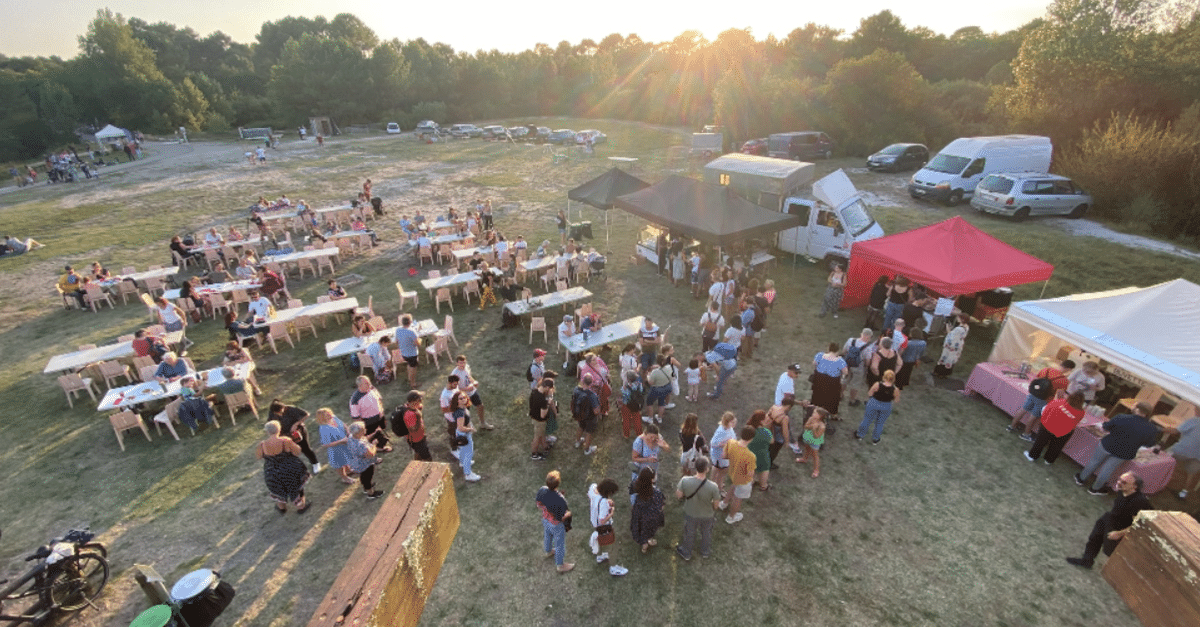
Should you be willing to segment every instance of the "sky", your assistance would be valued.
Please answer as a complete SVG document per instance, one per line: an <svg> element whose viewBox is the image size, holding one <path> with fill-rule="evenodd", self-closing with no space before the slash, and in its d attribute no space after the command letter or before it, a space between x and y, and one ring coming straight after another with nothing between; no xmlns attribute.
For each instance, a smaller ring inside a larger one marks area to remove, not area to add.
<svg viewBox="0 0 1200 627"><path fill-rule="evenodd" d="M411 4L384 0L284 0L38 0L34 2L3 0L0 4L8 6L0 23L0 53L9 56L60 56L68 59L78 54L78 39L98 10L106 7L128 18L135 17L151 23L164 22L191 28L203 37L219 29L238 42L251 44L263 23L289 16L328 17L347 11L361 18L382 39L418 39L449 44L457 51L497 50L516 53L543 42L553 47L564 40L575 44L584 39L599 41L613 32L626 36L634 32L645 42L667 42L686 30L699 30L709 41L728 28L748 28L759 41L771 33L779 39L809 22L853 32L864 18L889 8L909 28L920 26L947 35L964 26L978 26L986 32L1005 32L1043 15L1050 0L1010 0L1006 2L923 0L897 3L893 0L854 0L845 6L834 2L780 2L776 0L743 0L739 2L707 0L609 0L598 5L578 5L568 13L562 1L516 0L500 4L478 0L459 0L448 5L431 4L417 10Z"/></svg>

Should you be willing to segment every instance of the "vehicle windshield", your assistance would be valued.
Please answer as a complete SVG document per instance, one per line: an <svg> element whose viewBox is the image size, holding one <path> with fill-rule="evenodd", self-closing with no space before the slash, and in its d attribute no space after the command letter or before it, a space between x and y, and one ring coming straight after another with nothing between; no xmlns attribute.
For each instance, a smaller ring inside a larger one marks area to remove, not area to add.
<svg viewBox="0 0 1200 627"><path fill-rule="evenodd" d="M940 153L929 162L925 167L925 169L948 174L960 174L967 166L970 162L969 158Z"/></svg>
<svg viewBox="0 0 1200 627"><path fill-rule="evenodd" d="M979 189L989 192L1001 194L1009 194L1014 186L1013 180L1003 176L993 175L989 175L983 179L979 185Z"/></svg>
<svg viewBox="0 0 1200 627"><path fill-rule="evenodd" d="M842 209L841 214L843 225L850 234L856 237L870 228L875 223L861 199L856 199L850 204L846 206Z"/></svg>
<svg viewBox="0 0 1200 627"><path fill-rule="evenodd" d="M901 144L894 144L880 150L878 154L891 156L892 155L898 155L902 154L906 147L905 145Z"/></svg>

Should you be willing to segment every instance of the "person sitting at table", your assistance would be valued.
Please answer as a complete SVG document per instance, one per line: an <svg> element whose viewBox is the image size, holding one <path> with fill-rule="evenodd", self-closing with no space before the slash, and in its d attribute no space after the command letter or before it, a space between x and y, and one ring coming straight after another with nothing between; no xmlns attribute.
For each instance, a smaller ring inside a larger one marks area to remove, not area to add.
<svg viewBox="0 0 1200 627"><path fill-rule="evenodd" d="M97 281L102 281L111 278L111 274L107 269L103 268L99 262L92 262L91 268L92 280Z"/></svg>
<svg viewBox="0 0 1200 627"><path fill-rule="evenodd" d="M212 270L206 275L204 279L207 284L214 284L230 282L234 279L225 268L224 264L220 262L216 262L213 266Z"/></svg>
<svg viewBox="0 0 1200 627"><path fill-rule="evenodd" d="M498 259L500 258L501 254L509 250L510 245L503 235L497 234L496 236L496 240L493 246L494 251Z"/></svg>
<svg viewBox="0 0 1200 627"><path fill-rule="evenodd" d="M540 244L536 251L536 256L539 258L544 258L547 254L551 254L550 241L548 240L544 240L541 245Z"/></svg>
<svg viewBox="0 0 1200 627"><path fill-rule="evenodd" d="M169 350L162 338L158 337L148 336L144 329L135 330L134 338L130 344L137 357L149 357L153 359L156 364L161 362L163 357Z"/></svg>
<svg viewBox="0 0 1200 627"><path fill-rule="evenodd" d="M59 279L57 283L57 288L63 295L75 298L78 303L80 311L86 309L85 294L83 286L85 282L83 277L76 273L72 266L66 264L64 273Z"/></svg>
<svg viewBox="0 0 1200 627"><path fill-rule="evenodd" d="M244 235L233 225L229 225L228 232L227 241L240 241L246 239Z"/></svg>
<svg viewBox="0 0 1200 627"><path fill-rule="evenodd" d="M221 394L226 395L248 392L249 388L247 380L236 377L236 371L230 366L221 367L221 373L224 380L220 383L212 388Z"/></svg>
<svg viewBox="0 0 1200 627"><path fill-rule="evenodd" d="M248 313L247 322L264 323L271 317L273 306L269 300L256 289L248 294L251 301L248 305Z"/></svg>
<svg viewBox="0 0 1200 627"><path fill-rule="evenodd" d="M268 298L278 298L284 301L290 296L286 288L286 282L279 274L269 269L264 265L258 266L258 278L261 285L259 290L262 295Z"/></svg>
<svg viewBox="0 0 1200 627"><path fill-rule="evenodd" d="M419 248L429 248L432 250L433 243L428 236L426 231L422 230L419 231L417 236L416 243Z"/></svg>
<svg viewBox="0 0 1200 627"><path fill-rule="evenodd" d="M279 199L278 198L273 207L278 209L291 206L291 203L286 194L282 194Z"/></svg>
<svg viewBox="0 0 1200 627"><path fill-rule="evenodd" d="M253 363L253 359L248 350L236 341L231 341L227 343L223 356L223 364L230 366L242 363ZM251 368L246 379L255 395L261 395L262 391L257 384L253 368Z"/></svg>
<svg viewBox="0 0 1200 627"><path fill-rule="evenodd" d="M515 255L521 254L523 252L527 252L528 244L523 235L518 235L512 245L513 250Z"/></svg>
<svg viewBox="0 0 1200 627"><path fill-rule="evenodd" d="M193 386L195 382L194 377L185 377L181 382L180 392L182 400L177 410L180 421L193 430L198 429L201 422L215 426L215 414L211 401L196 392Z"/></svg>
<svg viewBox="0 0 1200 627"><path fill-rule="evenodd" d="M259 326L253 323L254 317L250 315L250 320L244 322L238 320L236 311L230 311L225 314L224 325L228 333L229 340L233 343L240 345L240 339L253 336L257 334L266 333L269 329L265 325Z"/></svg>
<svg viewBox="0 0 1200 627"><path fill-rule="evenodd" d="M600 331L602 327L600 316L598 313L592 313L581 317L580 325L580 332L586 331L590 333L594 333Z"/></svg>
<svg viewBox="0 0 1200 627"><path fill-rule="evenodd" d="M346 298L347 294L344 288L339 285L336 280L332 279L328 281L328 287L327 294L331 300L340 300Z"/></svg>
<svg viewBox="0 0 1200 627"><path fill-rule="evenodd" d="M377 331L367 320L365 316L361 314L353 316L351 329L353 337L367 337Z"/></svg>
<svg viewBox="0 0 1200 627"><path fill-rule="evenodd" d="M205 235L204 237L206 245L213 247L224 245L225 241L224 238L218 233L216 227L211 227Z"/></svg>
<svg viewBox="0 0 1200 627"><path fill-rule="evenodd" d="M563 320L558 327L558 331L560 342L565 342L576 333L576 327L573 316L569 314L563 316Z"/></svg>
<svg viewBox="0 0 1200 627"><path fill-rule="evenodd" d="M206 296L198 294L192 280L190 279L184 281L180 289L180 298L185 298L190 300L193 304L194 308L192 312L192 316L193 322L199 323L202 319L202 313L207 314L211 314L212 310L210 299Z"/></svg>
<svg viewBox="0 0 1200 627"><path fill-rule="evenodd" d="M257 275L255 268L257 265L257 261L254 257L252 252L247 251L245 256L237 262L234 272L237 280L253 280Z"/></svg>
<svg viewBox="0 0 1200 627"><path fill-rule="evenodd" d="M392 359L391 346L392 338L388 334L379 338L377 342L370 344L366 350L366 354L370 358L377 384L385 384L393 381L395 367Z"/></svg>
<svg viewBox="0 0 1200 627"><path fill-rule="evenodd" d="M377 236L374 230L367 228L365 223L360 216L355 216L351 222L351 230L356 231L363 232L369 235L373 246L377 245Z"/></svg>
<svg viewBox="0 0 1200 627"><path fill-rule="evenodd" d="M185 260L189 258L203 258L203 252L199 250L192 250L183 244L182 238L179 236L173 236L170 242L169 248L178 255L181 260Z"/></svg>
<svg viewBox="0 0 1200 627"><path fill-rule="evenodd" d="M468 265L472 271L477 271L484 262L482 254L478 248L476 248L471 258L467 261Z"/></svg>
<svg viewBox="0 0 1200 627"><path fill-rule="evenodd" d="M412 220L409 219L407 215L402 214L399 223L406 236L411 239L415 232Z"/></svg>
<svg viewBox="0 0 1200 627"><path fill-rule="evenodd" d="M155 379L162 383L166 383L182 379L189 373L187 363L180 359L176 353L172 351L168 351L163 356L163 360L158 366L155 372Z"/></svg>
<svg viewBox="0 0 1200 627"><path fill-rule="evenodd" d="M412 220L413 224L419 227L425 223L426 219L423 215L420 209L417 209L414 214Z"/></svg>

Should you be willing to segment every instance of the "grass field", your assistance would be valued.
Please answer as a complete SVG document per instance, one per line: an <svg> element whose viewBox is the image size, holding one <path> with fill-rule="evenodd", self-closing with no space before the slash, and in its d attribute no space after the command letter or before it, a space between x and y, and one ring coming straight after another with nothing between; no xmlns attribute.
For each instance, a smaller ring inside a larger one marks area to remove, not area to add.
<svg viewBox="0 0 1200 627"><path fill-rule="evenodd" d="M0 405L10 409L0 426L7 480L1 484L0 578L22 572L21 556L69 526L90 523L111 546L114 575L101 600L72 623L83 627L125 625L147 605L129 570L134 563L152 564L171 581L198 567L216 568L239 592L218 625L305 625L379 507L326 471L309 483L312 512L278 517L267 498L253 447L261 426L243 412L238 425L175 442L128 433L121 453L107 422L86 399L70 411L52 376L40 372L50 357L85 343L108 343L146 323L145 309L132 305L94 314L63 311L51 287L63 264L99 261L111 269L166 263L169 236L214 225L245 224L244 207L260 196L302 198L317 207L352 197L367 177L388 206L389 218L377 224L382 246L338 268L365 277L349 291L392 321L399 311L394 281L420 288L406 273L414 261L400 250L396 217L420 207L427 215L483 197L515 206L496 215L497 227L510 238L522 233L532 244L557 237L552 215L566 204L566 191L607 169L607 156L638 156L638 175L652 182L690 167L672 156L683 132L634 124L554 119L547 126L602 127L612 139L594 158L553 165L544 149L471 140L431 146L385 136L281 144L266 167L249 167L232 141L150 147L148 160L107 171L100 182L38 187L0 196L0 226L17 235L34 237L49 247L12 259L0 259ZM1023 461L1021 441L1003 432L1007 417L988 403L918 383L905 392L879 446L862 446L850 436L860 414L848 409L823 454L820 480L782 454L770 493L755 492L738 526L717 523L712 560L683 563L670 548L682 528L682 512L671 502L658 548L643 556L628 539L628 510L618 497L618 541L609 552L632 572L620 580L592 562L582 530L568 534L568 558L580 566L562 577L541 556L541 528L532 499L547 469L560 467L572 509L586 513L586 486L607 476L625 482L630 448L611 419L601 426L596 456L560 445L549 462L530 462L524 370L533 350L524 331L499 330L499 312L456 306L456 333L482 385L489 419L501 428L477 436L479 485L455 481L463 523L421 620L421 625L624 625L647 621L668 625L1131 625L1137 621L1101 576L1066 566L1061 557L1079 553L1093 520L1110 505L1073 485L1070 459L1049 468ZM1057 266L1045 296L1155 283L1181 277L1200 283L1198 265L1089 238L1070 237L1039 221L1020 224L904 200L874 210L888 234L939 221L958 213L990 233ZM849 311L836 320L818 318L824 270L787 258L770 272L781 292L762 348L737 371L721 401L680 405L668 415L665 431L671 443L686 411L696 411L708 436L721 412L765 408L783 368L859 331L862 311ZM591 284L594 306L610 321L648 313L667 326L681 357L697 351L701 303L628 259L640 222L622 212L613 212L608 282ZM331 320L330 328L277 355L256 351L260 384L268 393L311 411L327 405L344 417L352 383L337 363L325 360L323 344L350 334ZM226 333L209 320L188 330L198 367L216 365ZM975 326L955 375L963 378L989 352L996 330ZM904 175L851 174L861 189L893 197ZM402 442L378 473L381 488L391 486L410 457ZM293 293L308 303L324 292L324 279L291 281ZM432 395L450 370L421 367L419 386ZM672 493L678 466L667 461L658 485ZM431 437L435 460L451 461L440 430ZM859 168L857 159L818 163L818 177L836 167ZM395 383L382 389L387 403L400 404L405 386ZM1041 284L1015 287L1016 299L1038 298ZM416 317L436 317L424 293ZM603 223L600 212L585 208L584 218ZM1159 505L1180 507L1169 495Z"/></svg>

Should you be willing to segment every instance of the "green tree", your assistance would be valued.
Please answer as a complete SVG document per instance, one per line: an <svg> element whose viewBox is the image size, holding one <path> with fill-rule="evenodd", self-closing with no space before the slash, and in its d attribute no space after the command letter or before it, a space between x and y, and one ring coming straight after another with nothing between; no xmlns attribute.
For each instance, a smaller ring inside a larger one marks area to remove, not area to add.
<svg viewBox="0 0 1200 627"><path fill-rule="evenodd" d="M365 103L359 96L368 85L369 75L366 61L359 50L344 40L320 37L312 34L305 34L298 40L289 40L285 45L278 64L271 68L270 91L279 104L280 110L289 120L304 119L313 115L328 115L344 120L359 119L365 112Z"/></svg>
<svg viewBox="0 0 1200 627"><path fill-rule="evenodd" d="M923 122L928 116L929 86L912 65L898 53L879 49L864 58L843 60L830 71L822 91L828 104L833 126L827 130L837 136L842 150L850 154L861 155L889 143L924 136Z"/></svg>

